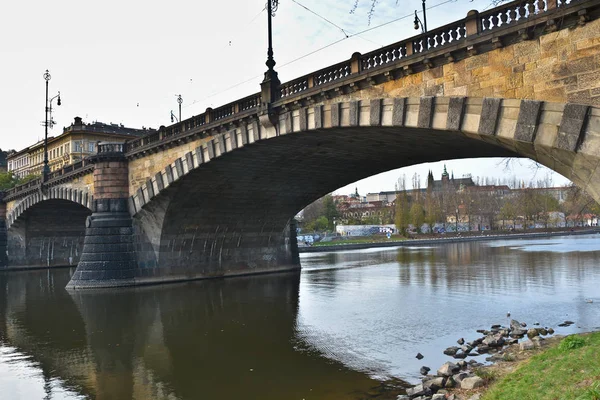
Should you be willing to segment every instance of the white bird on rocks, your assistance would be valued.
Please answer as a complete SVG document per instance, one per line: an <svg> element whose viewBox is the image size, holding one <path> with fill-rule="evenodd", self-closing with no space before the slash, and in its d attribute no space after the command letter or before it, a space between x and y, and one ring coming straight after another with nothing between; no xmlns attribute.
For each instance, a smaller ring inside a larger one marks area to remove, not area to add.
<svg viewBox="0 0 600 400"><path fill-rule="evenodd" d="M585 299L586 303L593 303L593 300L591 299L586 299L586 301Z"/></svg>

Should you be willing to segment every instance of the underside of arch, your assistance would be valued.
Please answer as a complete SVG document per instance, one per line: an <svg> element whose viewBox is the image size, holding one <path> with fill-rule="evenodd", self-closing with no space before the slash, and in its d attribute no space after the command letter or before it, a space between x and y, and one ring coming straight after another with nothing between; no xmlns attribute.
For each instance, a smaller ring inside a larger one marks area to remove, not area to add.
<svg viewBox="0 0 600 400"><path fill-rule="evenodd" d="M23 211L7 230L8 264L12 266L43 267L52 266L72 266L78 263L85 235L85 220L91 214L91 210L73 201L58 199L50 199L32 205Z"/></svg>
<svg viewBox="0 0 600 400"><path fill-rule="evenodd" d="M349 183L386 171L411 165L448 159L520 156L512 150L480 140L473 139L459 132L401 127L355 127L328 129L285 135L257 142L218 157L183 176L173 183L136 215L138 254L142 279L150 279L154 276L193 277L207 277L273 271L298 267L294 226L290 227L290 222L296 213L321 196Z"/></svg>

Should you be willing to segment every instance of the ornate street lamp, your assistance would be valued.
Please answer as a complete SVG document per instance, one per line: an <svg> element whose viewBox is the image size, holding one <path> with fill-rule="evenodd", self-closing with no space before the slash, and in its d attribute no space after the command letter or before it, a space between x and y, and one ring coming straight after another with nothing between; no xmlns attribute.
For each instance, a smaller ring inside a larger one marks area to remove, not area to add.
<svg viewBox="0 0 600 400"><path fill-rule="evenodd" d="M268 58L266 64L269 69L269 73L274 73L274 67L276 64L273 57L272 38L272 19L275 15L276 11L278 10L278 6L279 0L268 0L267 6L268 20L268 53L267 51Z"/></svg>
<svg viewBox="0 0 600 400"><path fill-rule="evenodd" d="M177 98L177 100L179 107L179 121L181 121L181 109L183 101L182 96L179 94Z"/></svg>
<svg viewBox="0 0 600 400"><path fill-rule="evenodd" d="M172 123L176 120L177 122L181 122L181 106L183 102L183 99L181 95L177 95L177 101L179 105L179 118L177 118L174 114L172 110L171 111L170 118L171 116L171 123Z"/></svg>
<svg viewBox="0 0 600 400"><path fill-rule="evenodd" d="M276 64L273 56L272 35L272 18L274 17L279 5L279 0L267 0L268 28L268 47L266 64L268 69L261 84L262 101L264 106L267 106L269 112L270 104L279 98L279 89L280 83L277 72L273 69Z"/></svg>
<svg viewBox="0 0 600 400"><path fill-rule="evenodd" d="M422 33L426 33L427 31L426 12L426 8L425 4L426 0L422 0L423 16L424 22L423 22L418 18L417 14L417 10L415 10L414 29L418 30L420 26Z"/></svg>
<svg viewBox="0 0 600 400"><path fill-rule="evenodd" d="M49 83L51 76L48 70L46 70L43 76L46 84L46 93L45 116L45 120L44 124L45 128L44 151L44 163L42 172L43 176L43 181L46 182L50 171L49 163L48 158L48 126L53 125L54 121L48 121L48 116L52 109L52 101L58 97L57 105L60 106L61 105L60 92L58 92L58 95L53 97L49 100L48 97L48 89Z"/></svg>

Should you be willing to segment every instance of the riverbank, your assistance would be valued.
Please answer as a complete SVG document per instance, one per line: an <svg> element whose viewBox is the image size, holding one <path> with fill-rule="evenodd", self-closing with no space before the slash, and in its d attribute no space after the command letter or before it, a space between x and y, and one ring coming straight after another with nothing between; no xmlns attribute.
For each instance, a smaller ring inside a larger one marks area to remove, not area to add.
<svg viewBox="0 0 600 400"><path fill-rule="evenodd" d="M574 235L585 235L589 234L600 233L600 228L593 228L581 229L572 231L568 230L520 233L485 234L452 236L447 235L440 237L417 239L390 240L384 241L374 241L358 243L345 243L326 245L317 245L313 246L299 247L299 253L330 252L385 247L412 246L432 245L436 244L492 240L521 239L541 238Z"/></svg>
<svg viewBox="0 0 600 400"><path fill-rule="evenodd" d="M397 400L502 400L551 399L578 400L600 400L600 367L597 362L600 357L600 332L576 334L565 337L561 335L542 337L554 333L550 329L537 327L526 329L526 324L522 324L517 321L511 321L510 327L493 326L490 331L481 330L486 336L473 342L465 343L463 339L458 340L459 346L452 346L443 351L446 355L462 359L456 363L446 362L433 375L429 374L429 368L425 366L421 367L422 383L407 389L406 394L397 396ZM473 359L467 362L463 356L483 353L492 353L486 360L493 363L489 365L483 365ZM529 339L518 342L525 334Z"/></svg>

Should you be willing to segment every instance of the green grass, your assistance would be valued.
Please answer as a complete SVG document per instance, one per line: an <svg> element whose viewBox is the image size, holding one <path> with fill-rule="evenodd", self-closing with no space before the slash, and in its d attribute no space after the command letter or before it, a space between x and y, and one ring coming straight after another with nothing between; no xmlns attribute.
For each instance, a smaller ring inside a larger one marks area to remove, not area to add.
<svg viewBox="0 0 600 400"><path fill-rule="evenodd" d="M600 331L586 336L570 336L562 340L560 344L549 349L542 353L532 357L516 370L498 381L484 396L482 400L536 400L540 399L557 400L600 400Z"/></svg>

